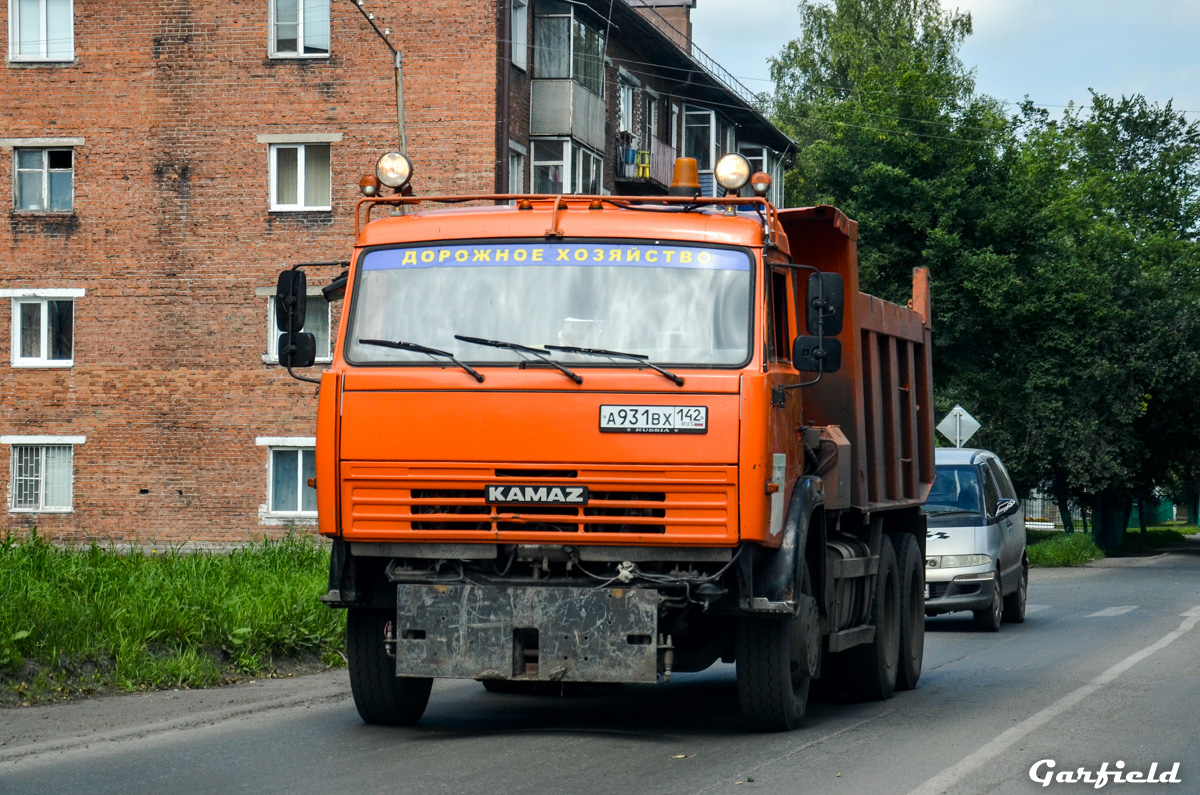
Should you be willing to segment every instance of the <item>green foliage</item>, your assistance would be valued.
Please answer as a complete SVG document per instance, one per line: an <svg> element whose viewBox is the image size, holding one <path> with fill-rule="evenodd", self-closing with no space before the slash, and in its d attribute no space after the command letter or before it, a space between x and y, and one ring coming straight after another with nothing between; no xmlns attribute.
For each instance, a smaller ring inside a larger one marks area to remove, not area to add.
<svg viewBox="0 0 1200 795"><path fill-rule="evenodd" d="M1058 120L1028 102L1011 118L995 100L974 93L973 73L958 60L959 47L973 29L969 14L945 11L937 0L801 0L801 34L772 60L774 120L802 144L787 184L789 204L834 203L860 222L860 287L892 301L907 300L911 268L929 266L933 282L935 410L939 415L960 402L985 425L975 442L1000 452L1021 491L1037 487L1081 500L1105 519L1098 526L1116 528L1114 516L1161 485L1200 497L1200 294L1200 123L1188 124L1184 114L1137 97L1115 99L1095 94L1089 107L1069 107Z"/></svg>
<svg viewBox="0 0 1200 795"><path fill-rule="evenodd" d="M1088 534L1078 533L1067 534L1063 533L1053 533L1051 538L1030 544L1027 548L1027 556L1031 566L1044 567L1083 566L1090 562L1104 557L1104 553L1098 548Z"/></svg>
<svg viewBox="0 0 1200 795"><path fill-rule="evenodd" d="M37 671L63 691L96 688L138 689L177 686L202 686L241 676L268 674L282 661L311 656L333 662L342 644L344 616L317 601L326 584L329 552L317 542L294 538L257 544L225 554L112 552L95 545L80 549L58 549L35 535L21 541L6 539L0 544L0 681L9 692Z"/></svg>

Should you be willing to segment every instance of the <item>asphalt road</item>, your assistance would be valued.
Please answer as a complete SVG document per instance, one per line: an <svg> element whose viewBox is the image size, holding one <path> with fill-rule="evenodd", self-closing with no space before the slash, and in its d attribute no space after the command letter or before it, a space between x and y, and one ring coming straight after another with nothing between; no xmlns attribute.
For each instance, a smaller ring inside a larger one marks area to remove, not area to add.
<svg viewBox="0 0 1200 795"><path fill-rule="evenodd" d="M0 792L327 792L384 790L441 793L750 793L1007 793L1094 791L1095 783L1040 785L1030 779L1030 768L1041 760L1054 760L1053 772L1101 768L1166 772L1177 762L1180 785L1106 785L1105 792L1200 792L1200 628L1200 549L1082 569L1032 571L1028 620L991 635L975 632L966 613L928 619L925 668L918 688L881 703L813 703L804 728L788 734L749 734L740 725L732 665L674 677L669 685L612 687L573 697L491 695L475 682L437 682L426 717L416 728L368 728L357 719L343 671L213 690L112 697L77 704L0 710Z"/></svg>

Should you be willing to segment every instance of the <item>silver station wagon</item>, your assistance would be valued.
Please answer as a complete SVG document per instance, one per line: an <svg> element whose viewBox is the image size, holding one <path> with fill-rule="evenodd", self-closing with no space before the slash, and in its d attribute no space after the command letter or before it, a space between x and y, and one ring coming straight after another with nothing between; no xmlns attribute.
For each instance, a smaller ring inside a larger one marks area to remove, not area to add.
<svg viewBox="0 0 1200 795"><path fill-rule="evenodd" d="M926 615L972 610L977 628L998 632L1002 621L1016 623L1024 621L1028 584L1028 562L1026 556L1026 534L1023 507L999 458L989 451L977 449L937 448L936 453L936 479L924 509L927 516Z"/></svg>

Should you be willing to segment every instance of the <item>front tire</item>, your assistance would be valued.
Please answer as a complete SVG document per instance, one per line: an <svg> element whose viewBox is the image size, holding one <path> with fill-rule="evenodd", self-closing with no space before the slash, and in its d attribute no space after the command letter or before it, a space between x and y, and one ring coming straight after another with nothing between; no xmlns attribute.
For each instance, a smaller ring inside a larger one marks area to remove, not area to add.
<svg viewBox="0 0 1200 795"><path fill-rule="evenodd" d="M389 609L349 608L347 616L347 657L351 690L356 708L362 720L367 724L398 726L415 724L422 716L428 703L433 679L429 678L402 678L396 676L395 660L388 656L384 644L385 625L394 620L395 612Z"/></svg>
<svg viewBox="0 0 1200 795"><path fill-rule="evenodd" d="M784 618L752 616L741 617L736 623L735 638L736 673L739 703L743 715L752 729L760 731L788 731L797 728L803 720L807 707L813 666L820 653L819 621L815 600L804 598L798 615ZM806 566L802 573L801 594L807 598L811 596L811 582Z"/></svg>
<svg viewBox="0 0 1200 795"><path fill-rule="evenodd" d="M1022 569L1017 589L1011 594L1004 598L1003 613L1003 621L1010 623L1023 623L1025 619L1029 573L1027 560L1023 560Z"/></svg>
<svg viewBox="0 0 1200 795"><path fill-rule="evenodd" d="M897 558L900 590L900 642L899 661L895 689L903 691L915 688L922 672L925 626L924 593L924 563L917 540L909 532L892 536Z"/></svg>
<svg viewBox="0 0 1200 795"><path fill-rule="evenodd" d="M881 548L876 584L871 612L871 620L875 627L875 634L872 642L846 650L845 682L848 693L856 700L884 700L890 698L896 686L900 654L900 592L897 559L891 543L884 539Z"/></svg>
<svg viewBox="0 0 1200 795"><path fill-rule="evenodd" d="M988 632L998 632L1000 628L1002 619L1003 604L1000 575L997 569L992 602L988 607L982 610L973 611L974 621L977 629Z"/></svg>

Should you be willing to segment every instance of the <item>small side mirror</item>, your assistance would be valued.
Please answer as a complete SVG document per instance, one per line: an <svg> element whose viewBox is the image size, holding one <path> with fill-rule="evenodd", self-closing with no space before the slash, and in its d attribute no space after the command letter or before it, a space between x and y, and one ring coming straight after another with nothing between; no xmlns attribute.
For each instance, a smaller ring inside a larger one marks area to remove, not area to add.
<svg viewBox="0 0 1200 795"><path fill-rule="evenodd" d="M332 302L344 298L346 287L348 280L348 271L343 271L340 275L335 278L326 286L322 288L322 293L327 302Z"/></svg>
<svg viewBox="0 0 1200 795"><path fill-rule="evenodd" d="M285 332L278 337L278 356L279 364L286 368L299 368L310 367L315 363L316 355L316 339L314 334L306 332L299 332L289 333Z"/></svg>
<svg viewBox="0 0 1200 795"><path fill-rule="evenodd" d="M841 365L841 342L835 338L827 336L822 340L815 336L799 336L794 340L792 362L799 371L808 372L833 373L839 370Z"/></svg>
<svg viewBox="0 0 1200 795"><path fill-rule="evenodd" d="M304 326L306 315L307 293L306 273L298 268L286 270L280 273L277 284L275 311L277 329L282 332L300 332Z"/></svg>
<svg viewBox="0 0 1200 795"><path fill-rule="evenodd" d="M1013 515L1018 511L1020 504L1018 500L1011 498L1002 498L997 501L995 508L995 515L999 518L1004 518Z"/></svg>
<svg viewBox="0 0 1200 795"><path fill-rule="evenodd" d="M824 335L831 336L839 334L843 326L844 300L844 282L840 273L811 273L808 281L806 319L807 330L810 335L817 335L819 331L819 319L824 318Z"/></svg>

